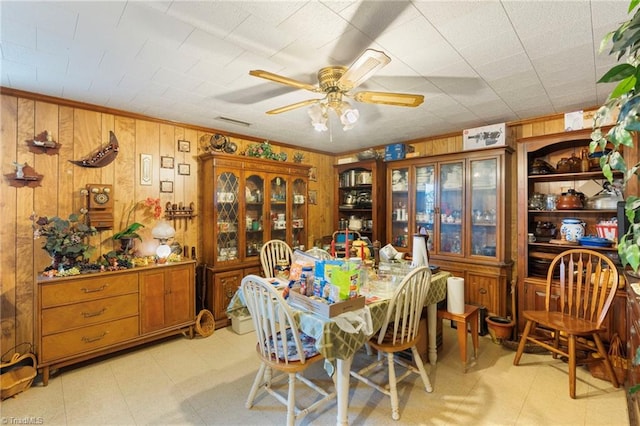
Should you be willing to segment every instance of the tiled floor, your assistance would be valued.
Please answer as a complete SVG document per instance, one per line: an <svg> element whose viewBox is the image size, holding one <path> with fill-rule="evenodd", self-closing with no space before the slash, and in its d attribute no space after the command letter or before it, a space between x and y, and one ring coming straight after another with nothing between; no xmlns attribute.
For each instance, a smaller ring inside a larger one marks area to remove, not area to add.
<svg viewBox="0 0 640 426"><path fill-rule="evenodd" d="M167 424L284 425L285 409L270 396L263 394L252 409L246 409L244 403L258 365L254 350L255 334L236 335L229 328L217 330L211 337L190 339L179 337L73 368L67 368L52 377L47 387L38 384L14 398L1 402L2 424L87 425L109 424L116 425ZM595 425L627 425L628 421L624 389L614 389L608 382L593 378L585 368L579 368L576 401L569 398L566 364L543 355L524 354L520 367L512 366L514 352L492 342L489 336L481 337L479 358L463 375L454 330L444 324L444 343L436 366L426 366L435 391L426 394L415 375L400 386L400 421L391 421L389 399L352 378L349 406L349 420L352 425ZM309 414L300 424L306 425L333 425L336 419L336 404L331 402L322 412ZM326 387L331 385L320 363L311 367L308 375L323 379ZM363 351L356 356L354 366L362 365L368 356ZM306 390L301 384L300 400L304 402Z"/></svg>

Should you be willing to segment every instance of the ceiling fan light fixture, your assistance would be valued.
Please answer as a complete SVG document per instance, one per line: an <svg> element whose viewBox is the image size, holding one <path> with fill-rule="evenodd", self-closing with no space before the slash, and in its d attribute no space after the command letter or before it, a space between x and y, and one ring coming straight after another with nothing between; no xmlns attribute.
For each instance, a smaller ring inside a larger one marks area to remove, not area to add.
<svg viewBox="0 0 640 426"><path fill-rule="evenodd" d="M355 125L359 118L359 112L357 109L353 108L345 101L341 110L340 119L343 126L343 130L348 130L352 129Z"/></svg>
<svg viewBox="0 0 640 426"><path fill-rule="evenodd" d="M315 103L308 109L308 114L311 119L311 123L316 131L328 131L327 122L328 118L326 112L326 107L320 103Z"/></svg>

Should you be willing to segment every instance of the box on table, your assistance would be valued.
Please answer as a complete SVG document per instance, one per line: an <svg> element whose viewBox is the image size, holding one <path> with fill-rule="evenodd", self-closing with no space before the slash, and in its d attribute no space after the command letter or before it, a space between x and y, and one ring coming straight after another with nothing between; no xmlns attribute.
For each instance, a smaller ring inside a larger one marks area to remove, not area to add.
<svg viewBox="0 0 640 426"><path fill-rule="evenodd" d="M232 324L232 330L237 334L245 334L250 332L254 330L253 322L251 316L247 315L240 316L236 316L231 318Z"/></svg>
<svg viewBox="0 0 640 426"><path fill-rule="evenodd" d="M337 316L343 313L360 309L365 307L365 296L360 296L331 304L305 296L292 290L289 294L290 303L297 305L307 310L325 317L330 318Z"/></svg>

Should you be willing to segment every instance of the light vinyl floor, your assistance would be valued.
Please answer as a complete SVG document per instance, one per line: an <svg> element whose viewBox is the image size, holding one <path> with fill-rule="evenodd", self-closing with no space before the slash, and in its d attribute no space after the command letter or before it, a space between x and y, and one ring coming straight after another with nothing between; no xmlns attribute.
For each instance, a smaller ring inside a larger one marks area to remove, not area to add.
<svg viewBox="0 0 640 426"><path fill-rule="evenodd" d="M180 336L75 367L67 367L52 375L47 388L38 382L28 390L0 404L1 424L88 425L283 425L286 417L285 407L265 392L258 397L252 410L245 408L245 400L259 365L255 350L255 333L237 335L229 328L216 330L211 337L190 339ZM567 365L546 355L524 354L520 366L512 366L514 351L493 342L489 335L481 337L478 360L471 362L466 374L462 372L455 332L446 321L443 327L444 343L435 366L425 363L434 391L426 394L418 377L413 375L399 386L400 421L391 420L389 398L351 378L348 418L351 425L629 425L624 388L614 389L609 382L593 378L583 366L578 368L577 399L573 400L568 395ZM332 402L320 412L310 414L299 423L303 425L333 425L336 421L336 403ZM325 387L333 386L320 362L308 369L308 376L320 379ZM372 359L363 350L355 356L354 369ZM313 397L301 383L297 400L303 403Z"/></svg>

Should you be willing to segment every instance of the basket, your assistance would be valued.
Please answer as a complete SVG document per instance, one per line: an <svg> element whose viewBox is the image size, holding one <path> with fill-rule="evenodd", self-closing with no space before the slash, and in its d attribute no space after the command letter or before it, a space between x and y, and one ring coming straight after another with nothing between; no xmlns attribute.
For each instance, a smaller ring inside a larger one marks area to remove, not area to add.
<svg viewBox="0 0 640 426"><path fill-rule="evenodd" d="M29 388L37 374L36 368L37 364L35 356L31 353L22 354L15 353L9 362L4 362L0 363L0 371L3 371L0 375L0 398L4 400L13 396ZM26 365L30 363L32 365Z"/></svg>
<svg viewBox="0 0 640 426"><path fill-rule="evenodd" d="M621 340L617 333L612 336L608 355L619 384L623 384L625 381L629 365L629 361L625 356ZM602 362L597 362L601 358L598 354L592 353L591 358L596 361L588 363L589 370L592 376L600 379L610 381Z"/></svg>

